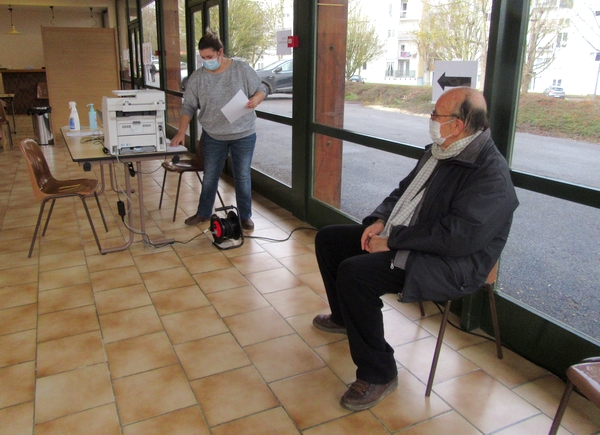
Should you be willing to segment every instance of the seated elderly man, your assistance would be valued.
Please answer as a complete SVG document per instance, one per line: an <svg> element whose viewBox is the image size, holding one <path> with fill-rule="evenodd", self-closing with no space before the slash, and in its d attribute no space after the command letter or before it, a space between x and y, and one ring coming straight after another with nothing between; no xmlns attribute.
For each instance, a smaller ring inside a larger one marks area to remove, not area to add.
<svg viewBox="0 0 600 435"><path fill-rule="evenodd" d="M384 337L381 295L388 293L401 293L401 302L453 300L473 292L481 287L504 247L518 202L507 163L494 144L488 126L486 101L479 91L469 88L454 88L442 93L429 120L432 145L428 146L414 169L399 185L361 224L333 225L321 229L316 236L316 255L332 314L315 316L313 323L315 327L326 332L347 333L352 358L357 367L356 380L341 398L341 406L354 411L371 408L397 387L397 368L393 350Z"/></svg>

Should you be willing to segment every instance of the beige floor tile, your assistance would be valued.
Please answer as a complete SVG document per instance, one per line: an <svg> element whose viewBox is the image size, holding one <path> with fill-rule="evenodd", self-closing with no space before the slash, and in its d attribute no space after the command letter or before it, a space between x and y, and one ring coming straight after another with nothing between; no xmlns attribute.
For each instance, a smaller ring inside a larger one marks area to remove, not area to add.
<svg viewBox="0 0 600 435"><path fill-rule="evenodd" d="M117 269L113 269L90 273L93 290L96 292L129 286L137 284L143 284L142 279L137 269L133 266L121 267Z"/></svg>
<svg viewBox="0 0 600 435"><path fill-rule="evenodd" d="M155 309L153 306L145 306L103 315L99 316L100 322L105 343L109 343L125 339L161 331L163 330L163 326Z"/></svg>
<svg viewBox="0 0 600 435"><path fill-rule="evenodd" d="M0 331L4 334L8 334L36 328L37 324L37 304L32 304L0 310Z"/></svg>
<svg viewBox="0 0 600 435"><path fill-rule="evenodd" d="M391 432L417 424L449 411L451 407L437 396L433 394L429 397L425 397L425 386L415 377L405 369L399 369L398 374L398 388L391 393L378 404L370 410Z"/></svg>
<svg viewBox="0 0 600 435"><path fill-rule="evenodd" d="M16 268L5 270L0 271L0 282L2 282L3 287L7 287L18 286L30 283L34 283L38 281L38 268L37 264L32 266L18 267Z"/></svg>
<svg viewBox="0 0 600 435"><path fill-rule="evenodd" d="M319 271L316 259L315 254L311 252L311 253L304 254L290 257L282 258L279 261L287 268L296 275L300 275Z"/></svg>
<svg viewBox="0 0 600 435"><path fill-rule="evenodd" d="M111 372L111 377L115 379L150 370L178 363L178 360L165 332L158 332L122 340L114 343L110 343L106 345L106 352Z"/></svg>
<svg viewBox="0 0 600 435"><path fill-rule="evenodd" d="M162 316L161 318L170 340L173 345L228 332L228 328L213 307L209 306L178 313Z"/></svg>
<svg viewBox="0 0 600 435"><path fill-rule="evenodd" d="M494 433L494 435L521 435L525 434L530 435L547 435L554 420L542 413L541 413L533 417L524 421L511 426L508 428ZM571 433L560 426L557 435L571 435Z"/></svg>
<svg viewBox="0 0 600 435"><path fill-rule="evenodd" d="M161 415L173 411L186 408L197 403L180 366L173 365L114 380L113 384L121 422L125 425Z"/></svg>
<svg viewBox="0 0 600 435"><path fill-rule="evenodd" d="M83 250L79 250L77 251L72 251L63 253L40 256L39 260L40 268L40 272L48 271L86 265L86 258Z"/></svg>
<svg viewBox="0 0 600 435"><path fill-rule="evenodd" d="M293 423L281 407L272 409L218 426L212 429L212 435L236 435L240 434L249 435L263 435L267 434L288 435L299 435L300 433L296 428Z"/></svg>
<svg viewBox="0 0 600 435"><path fill-rule="evenodd" d="M36 356L36 331L33 329L0 336L0 367L4 367L29 361L35 360Z"/></svg>
<svg viewBox="0 0 600 435"><path fill-rule="evenodd" d="M433 336L405 344L394 348L395 352L395 359L424 383L428 382L430 369L436 344L436 340ZM477 366L457 352L453 350L444 343L440 353L434 380L434 385L464 374L477 370Z"/></svg>
<svg viewBox="0 0 600 435"><path fill-rule="evenodd" d="M102 363L38 379L36 385L35 408L35 420L36 424L44 422L103 405L114 402L107 364Z"/></svg>
<svg viewBox="0 0 600 435"><path fill-rule="evenodd" d="M324 367L324 363L306 343L302 339L295 334L248 346L244 348L250 359L267 383L304 373Z"/></svg>
<svg viewBox="0 0 600 435"><path fill-rule="evenodd" d="M251 286L242 287L208 294L207 298L217 311L222 318L268 307L270 305L259 292Z"/></svg>
<svg viewBox="0 0 600 435"><path fill-rule="evenodd" d="M246 278L235 268L231 267L223 269L194 275L194 278L205 294L212 293L218 291L230 289L245 286L249 284Z"/></svg>
<svg viewBox="0 0 600 435"><path fill-rule="evenodd" d="M182 262L175 252L164 252L151 255L133 257L140 274L161 270L177 268L182 266Z"/></svg>
<svg viewBox="0 0 600 435"><path fill-rule="evenodd" d="M326 308L329 305L307 286L302 286L294 288L280 291L263 295L279 313L284 317L289 317L310 312L321 310Z"/></svg>
<svg viewBox="0 0 600 435"><path fill-rule="evenodd" d="M250 361L242 349L230 333L226 333L202 339L188 342L175 346L175 350L186 374L188 379L192 380L212 375L226 371L250 365Z"/></svg>
<svg viewBox="0 0 600 435"><path fill-rule="evenodd" d="M224 321L238 341L243 347L252 344L295 333L294 331L284 319L273 309L273 308L269 307L250 312L228 317Z"/></svg>
<svg viewBox="0 0 600 435"><path fill-rule="evenodd" d="M185 267L176 267L176 268L145 273L141 275L148 292L153 292L193 285L196 283L192 276Z"/></svg>
<svg viewBox="0 0 600 435"><path fill-rule="evenodd" d="M96 293L95 297L98 314L101 315L119 311L128 310L128 309L151 305L152 301L143 284L136 284L131 286L127 287L108 290Z"/></svg>
<svg viewBox="0 0 600 435"><path fill-rule="evenodd" d="M253 367L246 367L214 375L191 382L194 393L211 427L229 421L243 417L278 406L277 399Z"/></svg>
<svg viewBox="0 0 600 435"><path fill-rule="evenodd" d="M230 268L231 264L225 256L219 252L214 253L204 254L183 258L182 260L189 272L194 275L195 274L216 270Z"/></svg>
<svg viewBox="0 0 600 435"><path fill-rule="evenodd" d="M198 308L210 305L209 301L197 285L189 285L189 286L168 290L151 293L151 299L158 312L161 316Z"/></svg>
<svg viewBox="0 0 600 435"><path fill-rule="evenodd" d="M303 429L344 416L351 412L341 407L339 403L340 398L347 389L346 385L338 379L328 367L301 375L275 382L269 385L281 403L288 414L299 428ZM309 396L310 400L306 400Z"/></svg>
<svg viewBox="0 0 600 435"><path fill-rule="evenodd" d="M444 344L456 350L458 350L481 343L486 341L486 339L455 328L450 325L447 326L444 336ZM424 328L434 336L437 337L439 330L442 316L440 313L422 318L419 322L420 326ZM458 325L460 322L458 318L452 313L448 319L455 325Z"/></svg>
<svg viewBox="0 0 600 435"><path fill-rule="evenodd" d="M561 398L564 391L565 383L551 374L539 379L514 388L513 391L541 410L549 417L554 418L555 413ZM596 433L600 431L600 408L596 407L589 401L578 394L572 394L560 425L576 435L585 434Z"/></svg>
<svg viewBox="0 0 600 435"><path fill-rule="evenodd" d="M80 307L94 304L94 298L92 289L90 283L85 283L67 287L44 291L39 293L38 306L38 314L43 314L67 309Z"/></svg>
<svg viewBox="0 0 600 435"><path fill-rule="evenodd" d="M70 336L92 331L100 329L99 327L96 310L94 305L87 306L64 310L40 315L38 319L38 343L63 337Z"/></svg>
<svg viewBox="0 0 600 435"><path fill-rule="evenodd" d="M40 272L39 277L39 290L41 291L54 289L86 283L90 281L87 267L85 266L78 266L44 272Z"/></svg>
<svg viewBox="0 0 600 435"><path fill-rule="evenodd" d="M23 363L0 368L0 408L4 408L10 406L32 401L34 399L35 379L35 362L31 361Z"/></svg>
<svg viewBox="0 0 600 435"><path fill-rule="evenodd" d="M38 435L53 435L76 434L84 433L102 435L120 435L121 433L118 415L114 403L110 403L50 421L35 425L35 433Z"/></svg>
<svg viewBox="0 0 600 435"><path fill-rule="evenodd" d="M117 264L121 267L133 266L135 264L129 250L110 253L110 255L102 255L96 252L92 255L87 256L87 264L89 272L97 272L109 269L113 269Z"/></svg>
<svg viewBox="0 0 600 435"><path fill-rule="evenodd" d="M267 252L262 252L253 254L236 257L231 259L232 264L244 275L274 269L281 268L281 264Z"/></svg>
<svg viewBox="0 0 600 435"><path fill-rule="evenodd" d="M343 435L347 434L360 435L384 435L389 433L379 421L367 410L362 412L354 413L344 417L325 423L314 428L309 429L303 432L304 435Z"/></svg>
<svg viewBox="0 0 600 435"><path fill-rule="evenodd" d="M466 357L496 379L511 388L542 377L548 375L547 371L532 363L508 349L503 348L503 359L498 359L497 355L496 344L492 341L486 341L486 342L470 347L462 349L459 353Z"/></svg>
<svg viewBox="0 0 600 435"><path fill-rule="evenodd" d="M79 251L82 247L82 243L80 237L71 234L67 237L62 239L56 240L52 240L36 241L36 244L39 243L40 254L44 256L48 255L57 254L73 251ZM30 233L30 237L32 236L33 228Z"/></svg>
<svg viewBox="0 0 600 435"><path fill-rule="evenodd" d="M32 401L1 409L0 410L0 435L31 435L32 431L33 411L34 413L33 401Z"/></svg>
<svg viewBox="0 0 600 435"><path fill-rule="evenodd" d="M455 412L450 412L403 430L399 431L398 434L405 435L426 435L435 434L456 435L483 435L480 431L475 428L467 421Z"/></svg>
<svg viewBox="0 0 600 435"><path fill-rule="evenodd" d="M275 258L280 258L311 253L311 251L304 245L295 239L291 239L284 242L274 243L266 243L262 245L263 249L268 252Z"/></svg>
<svg viewBox="0 0 600 435"><path fill-rule="evenodd" d="M19 285L11 287L5 287L0 289L0 310L7 308L37 303L38 294L37 283L30 283L28 284Z"/></svg>
<svg viewBox="0 0 600 435"><path fill-rule="evenodd" d="M258 272L246 275L246 277L257 290L264 294L286 289L302 286L303 282L299 279L286 268L279 268L261 272Z"/></svg>
<svg viewBox="0 0 600 435"><path fill-rule="evenodd" d="M38 345L37 364L37 376L38 378L64 372L82 367L106 362L102 338L99 330L43 342Z"/></svg>
<svg viewBox="0 0 600 435"><path fill-rule="evenodd" d="M326 299L326 293L323 281L320 272L309 272L311 273L301 274L297 276L302 282L310 287L314 291Z"/></svg>
<svg viewBox="0 0 600 435"><path fill-rule="evenodd" d="M539 410L524 400L518 395L481 370L477 371L468 374L434 386L434 392L440 396L473 425L482 432L488 433L505 427L509 424L513 424L537 414Z"/></svg>
<svg viewBox="0 0 600 435"><path fill-rule="evenodd" d="M347 340L343 340L316 347L314 350L333 372L346 384L350 384L356 380L356 370L357 368L351 357L348 341Z"/></svg>
<svg viewBox="0 0 600 435"><path fill-rule="evenodd" d="M409 319L397 311L395 310L385 310L383 313L385 339L392 347L419 340L431 336L431 334Z"/></svg>
<svg viewBox="0 0 600 435"><path fill-rule="evenodd" d="M201 412L197 406L190 407L175 411L137 423L132 424L124 427L124 435L162 435L166 434L173 435L211 435Z"/></svg>
<svg viewBox="0 0 600 435"><path fill-rule="evenodd" d="M27 257L30 244L27 239L21 239L20 247L18 250L14 250L14 245L19 242L13 240L9 245L11 249L3 249L3 253L0 256L0 270L8 270L15 267L32 266L36 266L39 260L37 256Z"/></svg>

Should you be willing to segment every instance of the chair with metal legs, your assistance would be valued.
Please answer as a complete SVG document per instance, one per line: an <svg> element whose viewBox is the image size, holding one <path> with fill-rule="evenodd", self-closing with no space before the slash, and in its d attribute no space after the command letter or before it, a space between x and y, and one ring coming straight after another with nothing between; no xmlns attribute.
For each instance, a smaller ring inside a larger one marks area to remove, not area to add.
<svg viewBox="0 0 600 435"><path fill-rule="evenodd" d="M579 363L571 366L566 370L567 378L567 383L560 403L550 430L548 435L556 435L569 401L571 394L575 387L596 406L600 408L600 357L594 357L585 359Z"/></svg>
<svg viewBox="0 0 600 435"><path fill-rule="evenodd" d="M52 200L51 204L42 233L42 237L45 235L52 213L56 199L76 196L81 199L97 245L101 252L101 246L85 199L94 195L102 218L105 229L108 233L108 229L96 191L100 181L93 179L58 180L53 177L43 153L37 143L31 139L25 139L20 144L20 148L25 159L33 190L34 196L42 201L28 257L31 257L43 214L46 202Z"/></svg>
<svg viewBox="0 0 600 435"><path fill-rule="evenodd" d="M191 159L174 159L174 161L164 161L161 166L164 168L164 173L159 204L159 208L161 210L167 173L170 172L178 173L179 175L174 208L173 217L173 223L176 219L177 209L182 175L187 172L195 172L202 186L202 179L200 174L204 169L202 161L198 157ZM217 189L217 194L223 207L226 207L219 192Z"/></svg>
<svg viewBox="0 0 600 435"><path fill-rule="evenodd" d="M497 262L489 274L483 287L487 291L489 300L496 345L498 359L503 359L496 307L494 296L493 284L497 280L498 264ZM452 301L447 301L445 304L432 362L425 395L429 397L431 393L439 356L450 312ZM426 316L422 302L419 302L421 316Z"/></svg>

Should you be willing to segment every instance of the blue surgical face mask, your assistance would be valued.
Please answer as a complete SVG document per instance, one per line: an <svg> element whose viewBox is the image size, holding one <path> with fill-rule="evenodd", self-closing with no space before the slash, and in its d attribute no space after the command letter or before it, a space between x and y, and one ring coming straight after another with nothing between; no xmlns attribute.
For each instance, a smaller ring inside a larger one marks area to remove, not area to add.
<svg viewBox="0 0 600 435"><path fill-rule="evenodd" d="M220 65L218 58L214 58L216 59L203 60L205 59L202 60L203 67L207 69L212 71L217 69Z"/></svg>

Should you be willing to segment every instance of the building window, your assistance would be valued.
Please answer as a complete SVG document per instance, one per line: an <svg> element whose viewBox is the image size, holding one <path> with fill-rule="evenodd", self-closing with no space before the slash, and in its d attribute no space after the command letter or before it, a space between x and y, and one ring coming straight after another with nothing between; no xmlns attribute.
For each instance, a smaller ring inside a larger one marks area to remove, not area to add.
<svg viewBox="0 0 600 435"><path fill-rule="evenodd" d="M559 47L566 47L567 44L568 34L567 32L559 32L557 36L557 42L556 46Z"/></svg>
<svg viewBox="0 0 600 435"><path fill-rule="evenodd" d="M406 2L402 2L401 5L401 9L400 18L406 18L407 13L407 9L408 3Z"/></svg>

